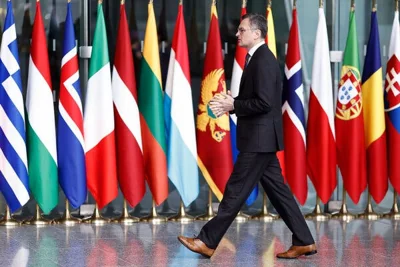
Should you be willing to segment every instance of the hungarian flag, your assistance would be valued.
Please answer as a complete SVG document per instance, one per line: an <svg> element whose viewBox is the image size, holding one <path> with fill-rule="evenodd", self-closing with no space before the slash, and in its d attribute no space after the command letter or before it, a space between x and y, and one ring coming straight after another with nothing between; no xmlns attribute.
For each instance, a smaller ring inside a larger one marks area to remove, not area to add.
<svg viewBox="0 0 400 267"><path fill-rule="evenodd" d="M285 74L283 94L283 107L282 105L285 149L285 158L286 178L292 191L302 206L307 198L307 183L306 160L306 143L304 106L304 102L301 63L297 15L297 10L293 8L293 22L290 30L285 68Z"/></svg>
<svg viewBox="0 0 400 267"><path fill-rule="evenodd" d="M168 176L177 189L182 199L183 203L187 206L197 198L199 193L199 175L197 161L197 154L195 128L192 100L192 92L190 82L190 75L188 51L186 33L183 14L183 7L181 3L178 8L178 14L172 44L168 74L166 84L166 90L164 100L165 121L167 137L168 157Z"/></svg>
<svg viewBox="0 0 400 267"><path fill-rule="evenodd" d="M87 177L87 181L88 189L95 199L99 209L101 209L117 197L118 193L118 188L116 166L114 123L114 117L112 95L112 89L110 68L106 30L102 5L99 1L97 14L98 14L94 35L92 53L89 70L89 76L84 113L84 127L86 151Z"/></svg>
<svg viewBox="0 0 400 267"><path fill-rule="evenodd" d="M335 119L337 158L337 162L343 178L344 187L350 197L354 203L358 203L361 194L365 189L367 184L366 177L366 161L363 110L363 101L361 93L361 85L359 67L358 41L357 37L355 17L355 11L352 7L350 14L349 32L345 49L341 74L342 76L339 87Z"/></svg>
<svg viewBox="0 0 400 267"><path fill-rule="evenodd" d="M168 197L168 189L167 168L165 131L163 105L163 96L158 41L157 30L152 0L148 5L148 18L145 35L139 90L139 108L141 115L141 127L143 142L143 147L145 170L148 183L153 196L153 200L159 205Z"/></svg>
<svg viewBox="0 0 400 267"><path fill-rule="evenodd" d="M377 204L380 203L385 196L388 189L386 138L386 133L384 109L384 103L382 91L382 70L380 52L380 44L376 8L371 13L371 27L369 39L362 78L362 85L363 109L366 147L367 153L367 175L369 192Z"/></svg>
<svg viewBox="0 0 400 267"><path fill-rule="evenodd" d="M36 4L36 13L33 28L30 58L26 101L27 115L27 141L29 178L29 185L32 193L39 206L45 214L49 214L51 210L57 206L58 202L58 190L57 157L55 121L53 99L53 95L47 50L46 39L39 1Z"/></svg>
<svg viewBox="0 0 400 267"><path fill-rule="evenodd" d="M276 40L275 33L273 16L272 9L270 5L268 5L266 12L267 23L268 29L265 41L272 53L277 57L276 44ZM278 151L277 154L278 159L280 163L281 168L283 177L285 177L285 160L284 151Z"/></svg>
<svg viewBox="0 0 400 267"><path fill-rule="evenodd" d="M112 86L115 114L116 149L118 178L121 190L127 202L133 207L137 205L143 197L146 191L145 184L143 153L139 110L137 102L137 95L134 65L130 38L126 15L125 4L121 2L120 11L120 21L118 30L112 81Z"/></svg>
<svg viewBox="0 0 400 267"><path fill-rule="evenodd" d="M328 36L325 16L323 8L319 8L319 20L317 30L315 45L311 88L309 102L309 110L307 130L307 159L308 173L315 187L318 196L323 203L327 203L333 192L336 187L336 154L333 103L332 84Z"/></svg>
<svg viewBox="0 0 400 267"><path fill-rule="evenodd" d="M210 188L220 201L222 198L224 190L233 168L231 143L230 136L229 116L227 113L217 118L210 109L209 103L216 93L226 92L226 87L225 78L222 55L222 50L217 11L214 2L211 7L211 18L204 67L201 89L201 93L197 115L197 127L196 131L197 139L198 161L200 169Z"/></svg>
<svg viewBox="0 0 400 267"><path fill-rule="evenodd" d="M246 48L240 47L237 42L232 74L231 85L231 93L233 97L237 97L239 93L240 82L243 71L245 64L245 59L247 52ZM230 121L231 144L232 150L233 162L236 162L237 157L239 152L236 146L236 129L237 119L236 114L230 114L229 123ZM257 199L258 193L258 184L250 194L246 201L246 205L250 205ZM246 14L246 6L244 5L241 10L241 17Z"/></svg>
<svg viewBox="0 0 400 267"><path fill-rule="evenodd" d="M21 71L19 61L17 38L12 5L11 1L7 1L7 13L4 25L4 30L1 44L0 59L0 189L12 213L26 204L30 200L29 191L28 164L27 160L26 139L25 116L22 89Z"/></svg>
<svg viewBox="0 0 400 267"><path fill-rule="evenodd" d="M83 130L83 116L79 76L79 72L77 48L71 10L71 3L68 3L64 34L63 56L61 66L60 98L58 106L59 110L57 133L57 143L59 170L59 182L68 200L73 207L77 208L83 204L87 196L85 156Z"/></svg>
<svg viewBox="0 0 400 267"><path fill-rule="evenodd" d="M395 11L393 24L389 48L386 75L386 80L384 94L387 130L388 146L388 172L391 184L398 193L400 193L400 164L397 162L400 157L400 35L399 12Z"/></svg>

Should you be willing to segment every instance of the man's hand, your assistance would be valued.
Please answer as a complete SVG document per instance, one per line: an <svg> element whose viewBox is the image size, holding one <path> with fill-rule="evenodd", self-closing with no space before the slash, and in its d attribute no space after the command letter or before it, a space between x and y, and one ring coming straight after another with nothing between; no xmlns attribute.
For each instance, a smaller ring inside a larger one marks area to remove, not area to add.
<svg viewBox="0 0 400 267"><path fill-rule="evenodd" d="M222 116L225 113L234 110L234 100L229 90L227 95L224 93L216 94L210 102L210 107L214 114L218 117Z"/></svg>

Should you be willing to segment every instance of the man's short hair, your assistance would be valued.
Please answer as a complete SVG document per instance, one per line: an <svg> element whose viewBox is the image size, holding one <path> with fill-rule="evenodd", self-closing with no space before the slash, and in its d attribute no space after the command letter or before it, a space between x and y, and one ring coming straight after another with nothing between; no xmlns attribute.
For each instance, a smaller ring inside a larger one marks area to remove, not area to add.
<svg viewBox="0 0 400 267"><path fill-rule="evenodd" d="M248 13L242 16L242 20L247 18L248 19L249 19L250 24L250 28L253 30L260 30L262 39L263 38L264 40L267 34L267 22L266 18L262 15L254 13Z"/></svg>

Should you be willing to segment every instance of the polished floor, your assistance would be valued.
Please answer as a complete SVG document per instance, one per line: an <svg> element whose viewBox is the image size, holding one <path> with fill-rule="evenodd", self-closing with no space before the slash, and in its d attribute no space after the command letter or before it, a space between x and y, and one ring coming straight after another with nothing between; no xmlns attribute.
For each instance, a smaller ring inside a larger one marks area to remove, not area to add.
<svg viewBox="0 0 400 267"><path fill-rule="evenodd" d="M153 225L145 223L138 223L128 226L117 224L109 224L102 226L83 224L71 227L60 225L51 225L43 227L23 226L12 228L0 227L0 266L14 266L18 267L33 266L71 266L75 267L86 266L176 266L183 267L192 266L345 266L400 266L400 222L382 219L377 221L357 220L346 223L335 220L324 222L307 221L309 226L317 242L319 254L295 260L277 260L274 255L290 246L291 236L281 219L270 223L254 221L233 224L211 259L204 258L187 250L177 241L176 236L180 234L192 236L198 232L204 222L197 221L186 225L170 222L159 225Z"/></svg>

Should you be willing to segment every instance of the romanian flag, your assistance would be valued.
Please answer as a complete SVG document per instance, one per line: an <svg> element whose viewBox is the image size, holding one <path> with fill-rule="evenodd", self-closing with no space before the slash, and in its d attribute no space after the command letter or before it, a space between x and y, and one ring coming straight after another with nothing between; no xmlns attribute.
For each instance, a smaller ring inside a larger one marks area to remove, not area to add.
<svg viewBox="0 0 400 267"><path fill-rule="evenodd" d="M148 5L148 18L145 35L139 90L139 108L141 115L141 127L143 143L144 160L146 177L155 202L159 206L168 196L167 162L166 155L166 144L163 105L163 97L159 51L157 31L152 0Z"/></svg>
<svg viewBox="0 0 400 267"><path fill-rule="evenodd" d="M222 55L222 51L216 6L213 2L211 9L211 19L205 59L200 98L197 115L197 127L196 131L197 139L198 161L199 166L203 175L213 192L219 200L222 200L224 190L233 168L231 143L230 138L229 115L225 114L217 119L209 107L209 103L216 93L226 92L225 78Z"/></svg>
<svg viewBox="0 0 400 267"><path fill-rule="evenodd" d="M353 7L350 13L349 31L346 46L344 53L340 85L337 97L337 103L335 119L336 138L337 158L337 162L343 178L344 187L353 202L358 203L361 193L366 189L366 164L364 130L363 107L363 100L361 94L361 85L359 67L358 41L356 32L355 11Z"/></svg>
<svg viewBox="0 0 400 267"><path fill-rule="evenodd" d="M370 34L362 79L362 92L364 108L363 110L364 118L365 139L367 152L367 174L369 191L375 202L380 203L383 199L388 189L387 163L386 144L385 122L382 80L382 69L381 64L379 34L376 10L374 7L371 16L371 27Z"/></svg>

